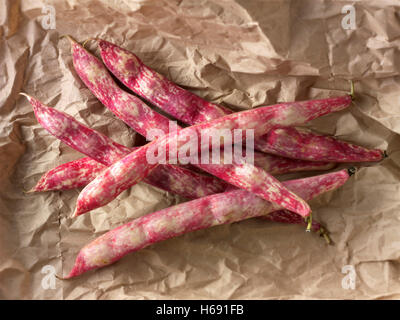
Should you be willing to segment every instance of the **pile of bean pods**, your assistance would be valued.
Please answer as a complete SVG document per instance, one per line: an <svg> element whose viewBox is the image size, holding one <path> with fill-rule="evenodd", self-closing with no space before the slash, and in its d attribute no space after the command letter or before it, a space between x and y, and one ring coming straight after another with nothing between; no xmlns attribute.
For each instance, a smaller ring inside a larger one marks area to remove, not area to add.
<svg viewBox="0 0 400 320"><path fill-rule="evenodd" d="M60 165L44 174L30 192L40 192L84 187L79 195L73 217L78 216L105 205L114 199L123 191L141 181L191 200L186 202L143 216L110 231L80 249L73 268L64 279L75 277L89 270L106 266L120 259L125 255L154 243L192 231L255 217L281 222L306 225L306 231L313 230L329 239L323 227L311 217L311 210L307 202L319 195L342 186L355 171L353 167L316 176L281 182L274 176L291 172L325 170L332 169L337 163L354 162L375 162L383 159L387 154L380 150L370 150L363 147L296 127L327 114L345 109L352 104L353 93L337 97L264 106L236 113L223 106L211 103L180 87L147 66L133 53L105 40L94 39L100 51L102 61L68 35L71 45L73 62L76 73L95 96L120 119L137 132L153 141L139 147L129 148L82 124L69 115L45 105L33 97L24 94L32 105L38 122L50 133L74 149L83 153L86 157ZM236 160L231 162L208 163L193 161L189 166L169 159L165 163L148 161L148 151L160 148L170 149L174 146L179 151L185 147L185 141L203 131L223 129L233 133L235 129L251 130L254 134L254 163ZM137 95L186 125L171 131L170 119L157 112L136 96ZM136 94L129 93L115 82L111 74ZM148 133L155 128L160 131L158 137Z"/></svg>

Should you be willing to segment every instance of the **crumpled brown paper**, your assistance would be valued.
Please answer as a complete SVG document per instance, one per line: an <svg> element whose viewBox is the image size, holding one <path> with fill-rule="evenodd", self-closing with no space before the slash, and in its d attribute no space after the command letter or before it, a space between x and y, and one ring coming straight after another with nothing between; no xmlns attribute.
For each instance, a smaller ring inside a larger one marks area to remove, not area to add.
<svg viewBox="0 0 400 320"><path fill-rule="evenodd" d="M400 25L396 15L400 8L398 1L369 1L355 2L306 0L302 1L211 0L203 1L110 1L102 0L26 1L4 0L0 5L0 299L19 299L236 299L337 298L400 299L400 76ZM79 190L24 195L48 169L82 156L48 134L36 121L30 105L18 92L24 91L128 146L135 143L136 135L97 101L74 73L67 41L58 39L62 34L70 34L81 41L91 37L102 37L135 52L144 62L180 85L211 101L221 103L237 110L283 101L290 101L339 95L349 90L348 78L355 80L357 100L351 109L313 121L310 128L368 147L387 149L390 157L381 163L362 168L339 190L323 195L311 203L314 214L330 231L335 245L329 246L314 234L307 234L302 227L261 221L256 219L195 232L157 244L130 255L113 265L69 281L49 280L51 270L63 275L69 271L80 248L106 231L134 218L177 203L183 199L143 184L138 184L105 207L75 219L70 218ZM354 4L357 28L345 31L341 23L346 14L341 11L346 4ZM55 29L46 29L48 9L48 4L56 10ZM355 289L346 289L346 266L355 272Z"/></svg>

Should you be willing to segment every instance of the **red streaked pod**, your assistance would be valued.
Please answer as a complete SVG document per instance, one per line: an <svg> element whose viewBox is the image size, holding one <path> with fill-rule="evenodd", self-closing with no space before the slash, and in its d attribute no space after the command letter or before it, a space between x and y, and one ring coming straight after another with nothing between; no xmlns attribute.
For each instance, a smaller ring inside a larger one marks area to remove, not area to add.
<svg viewBox="0 0 400 320"><path fill-rule="evenodd" d="M193 231L223 224L231 223L254 217L263 216L283 208L264 200L246 191L237 189L232 191L212 195L164 209L141 217L114 229L106 233L93 241L80 250L72 269L65 279L71 278L93 269L109 265L117 261L127 254L141 249L149 245ZM306 178L284 182L286 186L303 198L309 200L325 192L338 188L348 180L349 175L346 169L337 172Z"/></svg>
<svg viewBox="0 0 400 320"><path fill-rule="evenodd" d="M298 129L290 127L284 128L276 128L269 131L263 138L264 145L260 150L270 153L290 158L300 159L304 159L312 161L356 162L371 162L383 160L385 154L382 150L374 149L369 149L347 142L336 139L331 137L310 132L304 129Z"/></svg>
<svg viewBox="0 0 400 320"><path fill-rule="evenodd" d="M107 68L123 83L134 92L183 122L191 125L212 120L231 113L232 111L223 107L209 102L182 88L147 66L133 53L107 41L100 39L96 39L98 42L102 59Z"/></svg>
<svg viewBox="0 0 400 320"><path fill-rule="evenodd" d="M232 113L232 111L219 105L211 103L180 87L147 66L133 53L104 40L97 39L103 61L108 69L123 83L134 92L183 122L190 124L195 124L211 120ZM290 158L315 161L350 162L377 161L382 160L382 152L378 150L370 150L325 136L312 133L305 133L295 128L280 128L271 130L268 134L256 139L255 146L258 150ZM324 109L326 104L336 104L350 105L351 97L348 95L340 97L316 100L312 103L321 105L321 109Z"/></svg>
<svg viewBox="0 0 400 320"><path fill-rule="evenodd" d="M66 189L84 186L88 184L107 167L131 152L136 148L131 149L115 142L106 136L96 131L85 126L67 114L50 107L46 106L36 99L28 95L24 94L28 99L34 108L35 115L41 125L53 135L74 149L90 157L77 160L64 164L56 168L45 174L31 191L38 191ZM149 176L145 177L144 182L176 194L192 199L217 192L223 192L226 188L227 184L214 177L207 177L184 168L166 164L152 170Z"/></svg>
<svg viewBox="0 0 400 320"><path fill-rule="evenodd" d="M75 118L65 113L49 107L45 105L38 100L24 93L22 93L28 100L33 107L36 119L48 132L72 148L79 151L105 165L109 165L120 159L131 151L129 148L115 142L103 134L97 132L75 120Z"/></svg>
<svg viewBox="0 0 400 320"><path fill-rule="evenodd" d="M308 171L327 170L332 169L336 164L332 162L310 161L303 160L299 160L293 161L293 159L277 156L273 156L266 154L254 153L254 165L263 169L266 171L276 175L288 173L293 172Z"/></svg>
<svg viewBox="0 0 400 320"><path fill-rule="evenodd" d="M89 183L107 167L99 162L87 157L68 162L60 165L46 172L39 180L35 186L29 192L39 192L59 190L66 190L83 187Z"/></svg>
<svg viewBox="0 0 400 320"><path fill-rule="evenodd" d="M232 111L219 105L211 103L180 87L147 66L133 53L104 40L99 39L98 43L103 61L110 71L131 90L178 119L189 124L194 124L214 119L232 113ZM371 150L326 136L304 131L294 128L280 128L271 130L268 134L257 139L254 144L258 150L290 158L314 161L356 162L381 161L384 153L380 150ZM337 103L338 98L345 104L351 102L351 96L318 100L322 103Z"/></svg>
<svg viewBox="0 0 400 320"><path fill-rule="evenodd" d="M168 133L169 125L169 119L154 111L137 97L119 88L101 61L84 48L71 37L67 36L70 41L74 68L80 78L90 90L100 101L104 105L108 108L119 118L136 131L147 138L147 131L153 128L158 128Z"/></svg>

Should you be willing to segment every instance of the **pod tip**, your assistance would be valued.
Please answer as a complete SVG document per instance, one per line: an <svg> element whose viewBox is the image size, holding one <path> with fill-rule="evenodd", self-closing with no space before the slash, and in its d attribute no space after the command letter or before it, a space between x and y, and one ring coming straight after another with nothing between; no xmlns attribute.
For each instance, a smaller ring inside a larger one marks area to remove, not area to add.
<svg viewBox="0 0 400 320"><path fill-rule="evenodd" d="M29 190L28 191L24 190L21 191L25 194L30 194L36 192L35 188L33 188Z"/></svg>
<svg viewBox="0 0 400 320"><path fill-rule="evenodd" d="M75 261L74 265L68 275L62 278L64 280L68 280L78 276L90 270L92 268L86 268L85 259L83 258L81 252L77 257Z"/></svg>
<svg viewBox="0 0 400 320"><path fill-rule="evenodd" d="M62 35L58 38L61 39L66 38L72 43L77 43L77 42L71 35L65 34L67 35Z"/></svg>
<svg viewBox="0 0 400 320"><path fill-rule="evenodd" d="M65 278L56 274L55 273L55 277L60 280L66 280L69 278Z"/></svg>
<svg viewBox="0 0 400 320"><path fill-rule="evenodd" d="M78 217L81 213L79 211L78 207L76 207L71 217L74 218Z"/></svg>

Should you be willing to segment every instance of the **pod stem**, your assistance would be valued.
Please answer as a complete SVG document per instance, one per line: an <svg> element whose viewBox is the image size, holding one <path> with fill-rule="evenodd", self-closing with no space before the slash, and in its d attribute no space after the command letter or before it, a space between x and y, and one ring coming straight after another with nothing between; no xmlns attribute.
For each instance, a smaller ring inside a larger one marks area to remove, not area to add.
<svg viewBox="0 0 400 320"><path fill-rule="evenodd" d="M58 38L61 39L66 38L71 42L76 42L76 41L71 35L65 34L66 35L62 35Z"/></svg>
<svg viewBox="0 0 400 320"><path fill-rule="evenodd" d="M59 280L68 280L71 278L65 278L56 274L53 275Z"/></svg>
<svg viewBox="0 0 400 320"><path fill-rule="evenodd" d="M83 41L82 46L82 47L87 48L85 47L87 43L87 42L92 41L98 41L98 38L94 38L92 37L90 38L89 38Z"/></svg>
<svg viewBox="0 0 400 320"><path fill-rule="evenodd" d="M310 232L312 227L312 212L310 212L310 214L306 219L307 224L306 231L306 232Z"/></svg>
<svg viewBox="0 0 400 320"><path fill-rule="evenodd" d="M319 230L318 231L319 235L323 237L324 237L324 238L328 245L332 243L332 242L326 229L321 226Z"/></svg>

